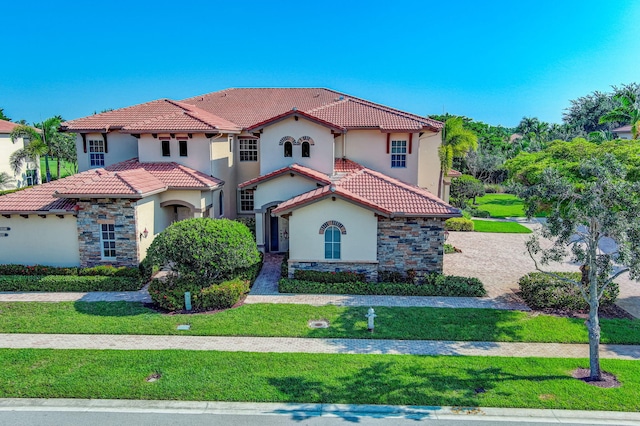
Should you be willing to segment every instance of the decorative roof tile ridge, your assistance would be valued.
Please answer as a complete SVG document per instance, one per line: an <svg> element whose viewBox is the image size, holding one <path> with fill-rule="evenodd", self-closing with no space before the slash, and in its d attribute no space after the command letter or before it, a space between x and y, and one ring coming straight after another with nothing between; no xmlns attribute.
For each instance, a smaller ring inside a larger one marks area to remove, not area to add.
<svg viewBox="0 0 640 426"><path fill-rule="evenodd" d="M307 114L311 114L340 104L345 103L349 100L345 95L340 95L344 98L336 101L331 102L305 111Z"/></svg>
<svg viewBox="0 0 640 426"><path fill-rule="evenodd" d="M432 127L439 129L443 128L443 123L433 119L404 111L395 108L380 104L360 98L350 96L348 100L365 105L394 114L410 119L423 122L430 123Z"/></svg>
<svg viewBox="0 0 640 426"><path fill-rule="evenodd" d="M128 124L124 127L125 129L129 128L134 127L141 124L150 124L156 121L176 116L182 114L184 114L188 111L176 111L170 113L158 115L148 119L139 121L132 123Z"/></svg>
<svg viewBox="0 0 640 426"><path fill-rule="evenodd" d="M67 120L61 123L59 127L67 127L66 124L74 121L86 119L95 117L104 116L115 115L112 113L118 113L135 108L142 106L157 103L170 101L168 98L161 98L155 100L144 102L129 106L115 109L108 111L103 112L71 120Z"/></svg>

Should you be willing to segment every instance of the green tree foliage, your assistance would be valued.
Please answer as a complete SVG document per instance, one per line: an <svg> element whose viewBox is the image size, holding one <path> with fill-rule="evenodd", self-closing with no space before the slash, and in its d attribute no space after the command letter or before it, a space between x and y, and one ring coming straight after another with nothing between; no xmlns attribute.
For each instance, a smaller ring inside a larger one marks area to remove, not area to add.
<svg viewBox="0 0 640 426"><path fill-rule="evenodd" d="M260 256L253 237L248 228L242 223L225 219L195 218L173 223L156 237L147 252L147 256L152 264L165 265L185 279L190 279L202 283L202 288L228 278L236 269L247 268L259 262Z"/></svg>
<svg viewBox="0 0 640 426"><path fill-rule="evenodd" d="M582 138L577 138L569 142L557 140L550 143L546 149L535 153L523 152L512 159L506 161L504 167L508 170L510 179L517 183L527 186L539 183L545 169L551 168L570 181L579 184L582 180L580 173L580 163L592 158L602 158L609 153L614 156L622 165L629 181L640 181L640 145L630 140L616 140L603 142L599 144L587 141Z"/></svg>
<svg viewBox="0 0 640 426"><path fill-rule="evenodd" d="M3 189L7 188L15 182L15 178L14 180L9 174L5 172L1 172L0 175L0 190Z"/></svg>
<svg viewBox="0 0 640 426"><path fill-rule="evenodd" d="M481 196L485 195L485 191L483 183L479 180L469 175L462 175L462 176L452 179L450 193L450 201L454 206L464 208L471 199L475 204L475 198Z"/></svg>
<svg viewBox="0 0 640 426"><path fill-rule="evenodd" d="M10 134L11 140L15 143L16 140L21 137L30 141L28 146L13 153L10 159L10 162L15 172L19 170L23 162L31 159L37 162L40 156L45 156L45 162L47 182L51 181L51 174L49 166L49 157L53 151L56 140L63 137L58 131L59 126L63 119L59 115L48 119L40 123L35 123L33 127L22 125L17 126Z"/></svg>
<svg viewBox="0 0 640 426"><path fill-rule="evenodd" d="M621 104L600 117L599 123L618 123L631 126L632 139L637 140L640 136L640 87L630 88L618 94L613 98Z"/></svg>
<svg viewBox="0 0 640 426"><path fill-rule="evenodd" d="M11 121L11 119L4 114L4 109L2 108L0 108L0 120Z"/></svg>
<svg viewBox="0 0 640 426"><path fill-rule="evenodd" d="M440 175L438 193L441 198L442 196L443 178L451 169L453 165L453 159L463 157L468 151L477 149L478 139L475 133L463 127L463 119L460 117L455 117L447 120L442 131L442 142L438 150L440 165Z"/></svg>
<svg viewBox="0 0 640 426"><path fill-rule="evenodd" d="M600 300L615 278L628 271L631 279L640 280L640 183L625 180L625 167L610 154L601 157L582 162L576 172L580 184L570 181L555 169L545 169L536 185L522 189L519 194L525 202L529 218L543 205L550 206L550 213L547 218L547 224L527 242L527 248L538 270L576 286L589 306L589 318L586 324L588 329L590 350L590 376L592 380L601 380L601 373L599 355L600 329L598 311ZM539 266L564 260L568 255L579 267L580 279L573 279L542 270ZM612 238L618 244L614 252L605 252L599 248L604 237ZM552 245L541 244L541 237L552 240Z"/></svg>

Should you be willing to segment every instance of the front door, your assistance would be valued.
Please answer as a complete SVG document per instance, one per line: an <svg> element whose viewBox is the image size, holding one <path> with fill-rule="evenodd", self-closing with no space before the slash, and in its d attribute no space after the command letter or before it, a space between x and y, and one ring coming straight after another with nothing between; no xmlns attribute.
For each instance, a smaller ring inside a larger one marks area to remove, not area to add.
<svg viewBox="0 0 640 426"><path fill-rule="evenodd" d="M269 250L271 252L279 252L279 217L273 217L269 214L270 222L270 227Z"/></svg>

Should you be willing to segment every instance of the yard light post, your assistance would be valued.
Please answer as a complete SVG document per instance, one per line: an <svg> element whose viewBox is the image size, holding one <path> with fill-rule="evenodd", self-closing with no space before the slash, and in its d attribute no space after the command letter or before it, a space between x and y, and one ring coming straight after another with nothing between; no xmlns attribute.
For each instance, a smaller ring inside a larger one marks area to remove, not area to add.
<svg viewBox="0 0 640 426"><path fill-rule="evenodd" d="M368 319L368 330L371 332L375 331L374 330L374 318L377 317L373 308L371 307L370 307L367 314L365 315Z"/></svg>

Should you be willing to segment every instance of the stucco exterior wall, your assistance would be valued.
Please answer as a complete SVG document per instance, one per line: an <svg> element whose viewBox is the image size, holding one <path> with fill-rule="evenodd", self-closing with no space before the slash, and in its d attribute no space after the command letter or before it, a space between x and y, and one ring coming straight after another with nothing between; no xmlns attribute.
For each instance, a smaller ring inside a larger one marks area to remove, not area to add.
<svg viewBox="0 0 640 426"><path fill-rule="evenodd" d="M76 217L72 215L65 215L61 217L54 215L47 215L43 218L37 215L29 215L26 219L19 215L11 215L10 219L0 215L0 264L17 264L71 267L80 265L80 260Z"/></svg>
<svg viewBox="0 0 640 426"><path fill-rule="evenodd" d="M334 139L330 129L300 117L297 121L291 117L266 127L261 135L260 142L261 146L260 153L260 174L264 175L277 169L296 163L306 166L329 175L333 174L334 152ZM292 157L284 157L284 146L279 144L280 139L286 136L290 136L296 140L303 136L310 136L314 142L310 147L310 157L302 157L301 145L293 145Z"/></svg>
<svg viewBox="0 0 640 426"><path fill-rule="evenodd" d="M419 139L419 149L418 153L419 157L418 176L418 186L428 189L429 191L438 196L438 184L440 169L440 163L438 153L438 148L441 143L441 133L426 132ZM444 201L448 201L447 197Z"/></svg>
<svg viewBox="0 0 640 426"><path fill-rule="evenodd" d="M187 140L187 156L180 156L179 147L179 141L174 138L169 141L170 149L170 156L162 156L162 141L159 139L147 134L142 134L138 142L138 156L140 162L175 162L202 172L208 175L211 174L209 139L202 134L193 134L193 137Z"/></svg>
<svg viewBox="0 0 640 426"><path fill-rule="evenodd" d="M377 220L373 212L340 199L333 200L329 198L295 210L289 218L289 241L290 257L292 261L306 261L325 262L324 249L324 234L319 233L321 226L328 221L339 221L346 230L346 234L341 236L341 258L338 262L375 262L377 258L376 248ZM336 263L336 259L329 262Z"/></svg>
<svg viewBox="0 0 640 426"><path fill-rule="evenodd" d="M26 172L27 170L24 162L20 170L16 175L10 165L9 159L12 153L20 149L24 148L24 143L23 138L18 138L15 143L12 142L8 134L0 133L0 174L4 172L11 178L15 180L1 189L11 189L13 188L27 186ZM39 176L39 165L37 161L34 161L37 172L37 176Z"/></svg>
<svg viewBox="0 0 640 426"><path fill-rule="evenodd" d="M284 174L278 177L259 184L254 193L254 205L255 209L259 209L267 204L278 201L285 201L293 197L317 188L317 183L311 179L297 175Z"/></svg>
<svg viewBox="0 0 640 426"><path fill-rule="evenodd" d="M407 141L406 168L391 168L391 153L387 153L386 149L387 143L387 134L376 130L352 130L347 132L346 137L346 158L350 159L372 169L405 182L416 185L418 181L418 133L413 133L412 146L412 151L409 155L409 133L392 133L390 136L390 141L397 140L402 140Z"/></svg>
<svg viewBox="0 0 640 426"><path fill-rule="evenodd" d="M230 145L229 141L227 136L219 138L214 138L211 140L209 157L210 171L206 173L224 181L223 191L224 203L224 217L229 218L235 218L237 214L236 209L236 190L238 181L234 169L234 155L232 151L234 142ZM218 197L212 202L216 207L216 217L220 217Z"/></svg>
<svg viewBox="0 0 640 426"><path fill-rule="evenodd" d="M138 156L138 140L130 134L111 132L107 134L107 153L105 153L105 166L130 159ZM87 152L85 153L83 147L83 141L79 132L76 137L76 147L78 163L78 169L80 173L91 168L89 160L89 140L103 140L102 134L98 133L90 133L86 134L87 146Z"/></svg>

